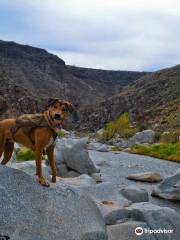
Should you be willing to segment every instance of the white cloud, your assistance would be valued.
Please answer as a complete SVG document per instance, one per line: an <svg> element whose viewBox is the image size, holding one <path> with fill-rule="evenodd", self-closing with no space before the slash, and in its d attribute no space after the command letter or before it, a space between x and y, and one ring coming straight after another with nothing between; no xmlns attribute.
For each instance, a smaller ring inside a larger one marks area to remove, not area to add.
<svg viewBox="0 0 180 240"><path fill-rule="evenodd" d="M27 43L48 49L52 52L56 53L69 64L88 67L114 69L149 70L180 63L180 45L179 41L180 35L180 1L178 0L113 0L109 1L105 0L40 0L33 1L29 0L15 0L8 3L4 0L0 0L0 5L5 6L6 8L14 9L14 15L17 11L17 17L22 25L14 29L9 24L1 34L0 37L10 40L15 40L23 43ZM8 21L12 18L10 15Z"/></svg>

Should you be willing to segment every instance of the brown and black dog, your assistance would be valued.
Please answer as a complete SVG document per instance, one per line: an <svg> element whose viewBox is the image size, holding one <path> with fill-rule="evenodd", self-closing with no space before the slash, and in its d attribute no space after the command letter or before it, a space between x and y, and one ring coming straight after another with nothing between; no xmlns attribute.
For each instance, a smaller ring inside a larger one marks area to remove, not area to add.
<svg viewBox="0 0 180 240"><path fill-rule="evenodd" d="M57 130L61 128L61 125L69 111L71 114L74 110L72 103L55 98L56 99L49 99L48 104L48 109L42 115L43 120L47 123L45 126L37 126L33 128L30 126L31 132L30 130L30 135L25 133L27 128L28 130L28 126L19 127L13 134L12 130L16 123L16 119L8 119L0 121L0 158L4 152L3 160L2 160L1 164L5 165L11 158L14 148L14 143L16 142L21 144L28 148L32 149L35 153L36 169L36 174L38 177L40 184L44 186L49 186L49 183L45 179L42 174L42 166L41 166L43 150L46 148L46 151L51 169L52 173L52 182L56 182L56 174L57 176L56 166L54 158L54 141L51 145L50 143L56 134Z"/></svg>

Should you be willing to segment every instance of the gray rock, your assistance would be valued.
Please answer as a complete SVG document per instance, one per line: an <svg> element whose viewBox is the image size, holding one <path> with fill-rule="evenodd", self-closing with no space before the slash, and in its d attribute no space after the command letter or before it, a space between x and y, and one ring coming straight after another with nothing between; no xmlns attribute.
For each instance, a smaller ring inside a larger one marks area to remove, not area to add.
<svg viewBox="0 0 180 240"><path fill-rule="evenodd" d="M119 140L115 142L114 145L119 147L126 148L129 146L128 141L128 140L121 139L117 139Z"/></svg>
<svg viewBox="0 0 180 240"><path fill-rule="evenodd" d="M77 172L72 170L68 172L68 177L71 177L72 178L80 176L81 175Z"/></svg>
<svg viewBox="0 0 180 240"><path fill-rule="evenodd" d="M145 189L141 189L138 187L134 185L133 186L129 186L121 189L120 191L123 196L129 200L135 203L136 202L148 202L149 198L148 197L148 193Z"/></svg>
<svg viewBox="0 0 180 240"><path fill-rule="evenodd" d="M154 142L154 140L155 132L151 130L144 130L144 131L136 133L134 136L127 140L119 138L120 139L115 139L110 141L109 143L114 144L112 145L118 146L124 148L128 148L136 144L145 144L145 143L149 144Z"/></svg>
<svg viewBox="0 0 180 240"><path fill-rule="evenodd" d="M82 194L86 196L91 196L97 205L100 210L106 224L114 224L120 218L121 218L123 210L123 207L128 206L132 203L132 202L123 197L116 188L115 186L109 183L102 183L96 184L96 183L93 178L89 176L84 174L76 178L66 178L60 180L62 181L69 184L74 187Z"/></svg>
<svg viewBox="0 0 180 240"><path fill-rule="evenodd" d="M65 183L66 183L74 187L79 187L77 188L84 186L89 186L87 187L92 186L93 188L96 184L95 180L91 177L85 174L81 175L77 177L62 179L60 180L63 181Z"/></svg>
<svg viewBox="0 0 180 240"><path fill-rule="evenodd" d="M89 151L90 150L95 150L101 152L108 152L110 150L109 146L108 146L105 144L104 144L97 142L92 142L87 145Z"/></svg>
<svg viewBox="0 0 180 240"><path fill-rule="evenodd" d="M144 131L136 133L134 136L129 139L128 143L128 147L130 147L136 144L149 143L153 143L154 141L155 132L152 130L144 130Z"/></svg>
<svg viewBox="0 0 180 240"><path fill-rule="evenodd" d="M168 177L157 187L152 192L152 196L156 196L162 198L174 201L179 201L180 203L180 168L179 168L176 173Z"/></svg>
<svg viewBox="0 0 180 240"><path fill-rule="evenodd" d="M65 164L72 170L73 170L81 174L91 174L97 172L97 170L94 164L90 158L87 149L87 145L85 140L81 139L61 139L61 140L57 142L55 152L55 157L57 164L57 168L60 169L60 164L64 163Z"/></svg>
<svg viewBox="0 0 180 240"><path fill-rule="evenodd" d="M57 175L61 177L69 177L69 174L68 169L65 163L61 163L63 164L59 164L57 170Z"/></svg>
<svg viewBox="0 0 180 240"><path fill-rule="evenodd" d="M36 172L36 167L35 162L33 159L32 161L16 162L10 162L6 165L12 168L18 169L32 176L35 176ZM42 161L42 170L44 175L49 175L49 167L47 166L46 165L44 161Z"/></svg>
<svg viewBox="0 0 180 240"><path fill-rule="evenodd" d="M91 177L98 183L102 182L102 177L100 173L94 173L90 175L92 176Z"/></svg>
<svg viewBox="0 0 180 240"><path fill-rule="evenodd" d="M158 182L162 181L162 178L160 174L155 172L141 172L143 173L138 173L129 175L127 178L127 179L132 180L140 181L145 182Z"/></svg>
<svg viewBox="0 0 180 240"><path fill-rule="evenodd" d="M57 240L61 239L68 240L107 240L107 235L103 219L97 207L92 200L92 199L87 196L80 195L76 189L66 184L61 181L56 184L52 184L50 188L44 188L37 183L31 176L19 170L6 167L7 166L0 166L0 174L1 178L0 185L0 232L14 240L28 240L32 239L41 240L50 240L48 239Z"/></svg>
<svg viewBox="0 0 180 240"><path fill-rule="evenodd" d="M150 203L135 203L126 209L129 211L130 217L130 218L135 220L138 221L142 221L146 223L148 227L152 230L157 230L161 229L164 230L164 229L173 231L173 233L154 233L154 236L159 240L171 240L171 239L175 240L179 240L180 238L180 217L173 209L165 207L161 207Z"/></svg>
<svg viewBox="0 0 180 240"><path fill-rule="evenodd" d="M104 218L106 224L114 224L121 216L121 211L123 207L126 207L133 203L122 196L114 185L110 183L105 182L105 183L96 184L92 185L88 185L79 187L78 190L85 195L88 195L92 197L99 208Z"/></svg>
<svg viewBox="0 0 180 240"><path fill-rule="evenodd" d="M149 229L146 223L137 221L131 221L133 220L129 221L119 224L112 225L107 227L108 233L108 240L137 240L141 239L146 240L155 240L155 237L151 234L145 234L145 233L141 235L136 235L135 233L135 229L138 227Z"/></svg>

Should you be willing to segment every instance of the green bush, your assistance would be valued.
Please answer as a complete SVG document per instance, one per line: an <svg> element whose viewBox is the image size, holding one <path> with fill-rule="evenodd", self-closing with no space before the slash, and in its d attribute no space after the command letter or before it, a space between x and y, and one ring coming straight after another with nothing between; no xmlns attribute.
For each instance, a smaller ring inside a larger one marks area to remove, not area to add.
<svg viewBox="0 0 180 240"><path fill-rule="evenodd" d="M143 123L139 126L139 130L140 132L148 129L148 124L144 122L145 123Z"/></svg>
<svg viewBox="0 0 180 240"><path fill-rule="evenodd" d="M155 134L154 138L155 142L159 142L161 138L162 134L161 132L155 132Z"/></svg>
<svg viewBox="0 0 180 240"><path fill-rule="evenodd" d="M22 148L18 153L16 158L18 162L19 161L23 161L34 160L35 159L35 155L33 151L31 150L26 148Z"/></svg>
<svg viewBox="0 0 180 240"><path fill-rule="evenodd" d="M62 131L58 131L58 133L57 133L59 138L63 138L65 135L66 134Z"/></svg>
<svg viewBox="0 0 180 240"><path fill-rule="evenodd" d="M131 152L133 153L145 155L149 155L150 156L168 160L180 162L180 142L176 142L178 143L167 143L155 144L147 146L143 145L136 145L131 148Z"/></svg>
<svg viewBox="0 0 180 240"><path fill-rule="evenodd" d="M109 140L116 137L127 138L128 138L134 135L137 131L137 129L132 127L129 117L129 115L128 113L124 113L124 114L120 116L117 120L107 123L105 127L104 131L101 137L104 140Z"/></svg>

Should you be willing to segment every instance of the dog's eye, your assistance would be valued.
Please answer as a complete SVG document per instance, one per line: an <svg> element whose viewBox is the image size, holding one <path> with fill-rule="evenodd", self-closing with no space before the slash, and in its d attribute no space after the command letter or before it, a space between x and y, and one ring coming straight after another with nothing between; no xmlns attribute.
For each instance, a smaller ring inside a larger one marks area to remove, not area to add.
<svg viewBox="0 0 180 240"><path fill-rule="evenodd" d="M62 110L64 112L66 112L66 108L63 107Z"/></svg>

